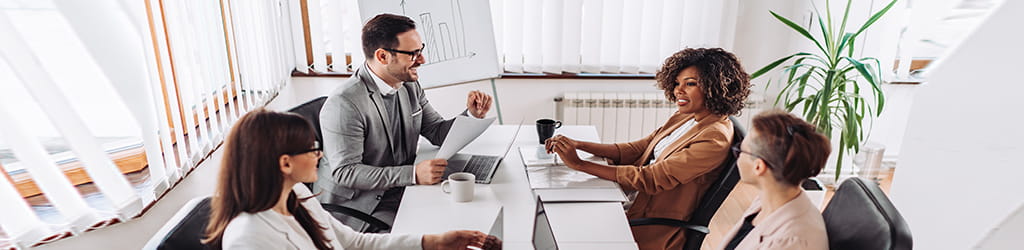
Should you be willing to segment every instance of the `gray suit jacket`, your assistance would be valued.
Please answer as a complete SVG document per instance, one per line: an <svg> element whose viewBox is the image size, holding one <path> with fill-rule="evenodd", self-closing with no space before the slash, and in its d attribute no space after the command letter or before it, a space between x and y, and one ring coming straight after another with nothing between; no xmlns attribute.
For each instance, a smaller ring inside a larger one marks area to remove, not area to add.
<svg viewBox="0 0 1024 250"><path fill-rule="evenodd" d="M353 77L337 88L328 97L320 113L325 160L321 160L314 191L321 193L319 197L324 202L345 206L370 214L378 204L386 189L415 185L414 168L415 153L419 135L425 136L433 145L440 145L444 140L455 119L445 120L428 102L418 82L405 82L396 94L399 101L403 124L391 124L379 90L374 82L368 67L364 65L354 73ZM395 159L393 153L398 143L405 144L404 148L414 152L406 152L410 159ZM345 216L339 216L341 221L357 230L364 228L364 222ZM392 133L391 126L401 126L404 130L405 138L398 138Z"/></svg>

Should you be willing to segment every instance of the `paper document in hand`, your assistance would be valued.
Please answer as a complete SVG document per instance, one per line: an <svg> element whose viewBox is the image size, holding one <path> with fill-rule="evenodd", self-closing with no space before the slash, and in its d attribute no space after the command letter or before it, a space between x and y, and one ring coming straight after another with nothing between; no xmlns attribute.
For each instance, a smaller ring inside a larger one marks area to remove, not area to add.
<svg viewBox="0 0 1024 250"><path fill-rule="evenodd" d="M478 119L460 115L456 117L454 122L436 155L436 158L449 159L459 151L480 135L492 124L496 117L482 119Z"/></svg>

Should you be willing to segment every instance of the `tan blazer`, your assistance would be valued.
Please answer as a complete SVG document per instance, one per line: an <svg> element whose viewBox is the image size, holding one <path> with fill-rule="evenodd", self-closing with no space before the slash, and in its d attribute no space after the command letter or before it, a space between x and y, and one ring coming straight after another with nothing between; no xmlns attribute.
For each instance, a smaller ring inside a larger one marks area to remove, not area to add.
<svg viewBox="0 0 1024 250"><path fill-rule="evenodd" d="M816 207L803 191L800 196L784 205L757 224L737 246L735 250L748 249L827 250L829 247L827 234L823 219L817 206ZM742 219L761 211L760 197L757 197L752 203L741 219L726 236L716 249L722 249L734 238L742 223Z"/></svg>
<svg viewBox="0 0 1024 250"><path fill-rule="evenodd" d="M620 155L609 157L612 164L629 165L617 169L616 180L624 189L638 190L637 197L627 212L627 217L631 219L655 217L688 220L700 198L720 172L718 168L727 156L733 134L733 123L725 116L711 114L703 117L696 117L691 114L682 114L677 112L661 127L648 136L637 141L616 144ZM656 225L632 227L634 237L641 249L680 249L685 239L682 228ZM666 147L654 164L646 165L651 157L656 144L690 119L695 119L698 123L676 141Z"/></svg>

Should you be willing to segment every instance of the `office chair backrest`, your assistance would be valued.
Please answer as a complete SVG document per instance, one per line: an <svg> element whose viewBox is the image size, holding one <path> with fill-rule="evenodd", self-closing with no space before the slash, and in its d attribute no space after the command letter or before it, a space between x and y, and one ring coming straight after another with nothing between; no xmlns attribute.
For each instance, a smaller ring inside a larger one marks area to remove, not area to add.
<svg viewBox="0 0 1024 250"><path fill-rule="evenodd" d="M697 205L689 220L691 224L708 226L714 215L737 184L739 180L739 175L736 163L736 157L729 151L728 156L720 167L722 169L718 177L706 191ZM687 231L687 239L683 249L700 249L706 234L693 231ZM734 129L734 134L731 142L731 146L739 146L746 135L746 131L735 118L730 116Z"/></svg>
<svg viewBox="0 0 1024 250"><path fill-rule="evenodd" d="M205 245L200 242L204 235L205 230L209 220L210 212L210 197L203 197L194 199L181 208L150 240L143 249L173 250L178 249L208 249Z"/></svg>
<svg viewBox="0 0 1024 250"><path fill-rule="evenodd" d="M912 249L912 237L908 226L898 211L876 183L865 181L857 177L852 177L842 182L829 202L823 213L829 240L830 248L834 250L853 249L884 249L897 250Z"/></svg>
<svg viewBox="0 0 1024 250"><path fill-rule="evenodd" d="M322 107L324 104L327 98L326 96L322 96L307 102L299 105L289 110L289 112L295 113L300 115L309 120L314 127L316 135L316 140L323 146L323 138L321 130L320 119L319 115Z"/></svg>
<svg viewBox="0 0 1024 250"><path fill-rule="evenodd" d="M326 96L322 96L299 105L289 110L289 112L298 114L308 120L313 125L317 142L323 147L324 144L321 129L320 118L319 114L327 98ZM312 191L314 188L312 183L303 183ZM326 161L324 158L319 161Z"/></svg>

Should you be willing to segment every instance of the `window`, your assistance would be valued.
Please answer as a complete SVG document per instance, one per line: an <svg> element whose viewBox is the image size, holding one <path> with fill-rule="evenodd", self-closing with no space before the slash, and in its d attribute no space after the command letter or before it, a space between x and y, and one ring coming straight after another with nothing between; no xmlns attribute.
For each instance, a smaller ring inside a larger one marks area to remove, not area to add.
<svg viewBox="0 0 1024 250"><path fill-rule="evenodd" d="M0 247L15 246L27 247L133 218L220 144L231 123L243 112L265 104L288 79L292 68L285 58L292 58L288 36L290 19L287 1L171 1L149 0L134 2L18 1L0 1L0 74L0 165L5 177L0 180L0 241Z"/></svg>
<svg viewBox="0 0 1024 250"><path fill-rule="evenodd" d="M634 1L622 0L489 0L498 52L507 73L584 74L606 74L647 75L655 73L663 60L674 52L687 47L721 47L732 50L739 1L653 0ZM292 2L294 15L302 15L303 19L293 21L295 26L300 20L305 33L293 33L292 38L295 42L296 70L303 73L311 71L312 74L349 73L363 61L359 37L361 25L368 17L358 18L356 0L309 0ZM307 4L321 7L309 8Z"/></svg>

